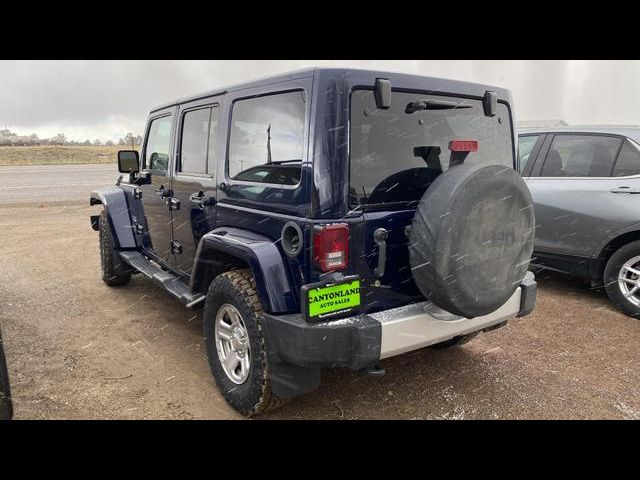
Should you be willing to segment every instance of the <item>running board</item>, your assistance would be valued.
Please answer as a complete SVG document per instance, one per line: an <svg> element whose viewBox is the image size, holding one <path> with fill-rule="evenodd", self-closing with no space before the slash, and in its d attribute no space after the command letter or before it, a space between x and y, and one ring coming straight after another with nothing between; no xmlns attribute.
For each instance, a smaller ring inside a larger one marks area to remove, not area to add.
<svg viewBox="0 0 640 480"><path fill-rule="evenodd" d="M187 285L178 277L172 273L162 269L139 252L135 251L119 251L121 258L132 267L163 287L188 307L192 307L205 300L205 295L200 293L194 294L190 293Z"/></svg>

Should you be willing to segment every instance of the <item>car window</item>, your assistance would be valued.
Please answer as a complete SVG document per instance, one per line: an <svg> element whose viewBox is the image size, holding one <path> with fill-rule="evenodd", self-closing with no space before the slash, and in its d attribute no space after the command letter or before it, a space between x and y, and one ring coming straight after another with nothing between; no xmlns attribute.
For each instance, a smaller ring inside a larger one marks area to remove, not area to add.
<svg viewBox="0 0 640 480"><path fill-rule="evenodd" d="M614 167L612 176L616 177L636 175L640 173L640 153L637 147L627 140L626 139L621 149Z"/></svg>
<svg viewBox="0 0 640 480"><path fill-rule="evenodd" d="M519 137L518 146L518 154L519 166L520 172L523 172L528 161L532 150L540 136L538 135L528 135Z"/></svg>
<svg viewBox="0 0 640 480"><path fill-rule="evenodd" d="M272 178L276 181L281 178L285 182L290 181L290 176L272 176L269 166L288 164L299 172L301 167L305 119L305 98L302 90L239 100L233 104L230 139L229 141L228 172L230 179L271 183ZM266 169L250 170L260 166L266 166Z"/></svg>
<svg viewBox="0 0 640 480"><path fill-rule="evenodd" d="M207 159L209 132L209 127L211 108L205 108L186 112L183 119L180 164L178 171L185 173L202 174L207 174Z"/></svg>
<svg viewBox="0 0 640 480"><path fill-rule="evenodd" d="M614 160L622 141L620 138L600 135L556 135L546 156L540 177L606 177L610 176Z"/></svg>
<svg viewBox="0 0 640 480"><path fill-rule="evenodd" d="M270 176L271 170L267 167L258 166L248 169L241 172L236 175L235 179L245 181L262 182L266 182L266 179Z"/></svg>
<svg viewBox="0 0 640 480"><path fill-rule="evenodd" d="M450 142L457 139L478 141L477 151L470 152L465 159L466 163L495 164L515 168L514 147L511 126L511 116L505 103L498 103L496 116L491 117L484 115L482 100L450 96L443 96L393 90L391 108L377 110L373 90L355 89L351 95L350 150L350 204L352 208L367 205L417 203L431 183L445 170L449 168L452 157L449 148ZM426 107L413 109L417 105Z"/></svg>
<svg viewBox="0 0 640 480"><path fill-rule="evenodd" d="M171 117L167 116L152 120L150 125L145 148L145 163L149 169L159 171L167 171L171 136Z"/></svg>
<svg viewBox="0 0 640 480"><path fill-rule="evenodd" d="M218 109L215 107L209 107L185 112L183 118L180 163L176 171L189 174L215 174L215 135L217 127L217 117Z"/></svg>

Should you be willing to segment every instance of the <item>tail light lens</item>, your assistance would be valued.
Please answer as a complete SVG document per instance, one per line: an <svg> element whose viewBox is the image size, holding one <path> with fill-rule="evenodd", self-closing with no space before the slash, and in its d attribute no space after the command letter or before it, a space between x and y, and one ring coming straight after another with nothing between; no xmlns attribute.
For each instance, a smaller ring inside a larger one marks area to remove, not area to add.
<svg viewBox="0 0 640 480"><path fill-rule="evenodd" d="M478 140L453 140L449 142L449 150L452 152L478 152Z"/></svg>
<svg viewBox="0 0 640 480"><path fill-rule="evenodd" d="M326 272L346 269L348 262L348 225L344 223L319 226L314 230L313 247L313 255L315 264L321 271Z"/></svg>

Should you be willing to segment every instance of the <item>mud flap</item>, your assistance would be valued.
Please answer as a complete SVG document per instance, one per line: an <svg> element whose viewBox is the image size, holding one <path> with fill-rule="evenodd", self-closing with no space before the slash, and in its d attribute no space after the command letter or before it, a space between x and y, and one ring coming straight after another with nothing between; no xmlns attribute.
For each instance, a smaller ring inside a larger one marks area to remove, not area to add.
<svg viewBox="0 0 640 480"><path fill-rule="evenodd" d="M269 355L269 375L271 383L271 387L274 395L279 398L291 398L300 396L312 391L319 387L321 382L321 373L319 368L305 368L283 363L276 358L272 359L273 355Z"/></svg>

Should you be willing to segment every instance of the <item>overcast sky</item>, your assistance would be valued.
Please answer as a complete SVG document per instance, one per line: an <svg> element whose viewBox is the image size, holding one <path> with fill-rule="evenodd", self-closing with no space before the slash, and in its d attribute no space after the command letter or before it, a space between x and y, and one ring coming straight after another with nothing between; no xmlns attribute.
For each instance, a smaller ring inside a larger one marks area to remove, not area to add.
<svg viewBox="0 0 640 480"><path fill-rule="evenodd" d="M308 66L337 66L386 70L485 83L509 88L513 91L517 120L563 119L570 124L640 124L640 61L406 61L255 60L251 61L0 61L0 128L8 128L21 135L35 133L43 139L62 132L71 140L116 140L129 132L141 135L147 113L150 108L178 97Z"/></svg>

